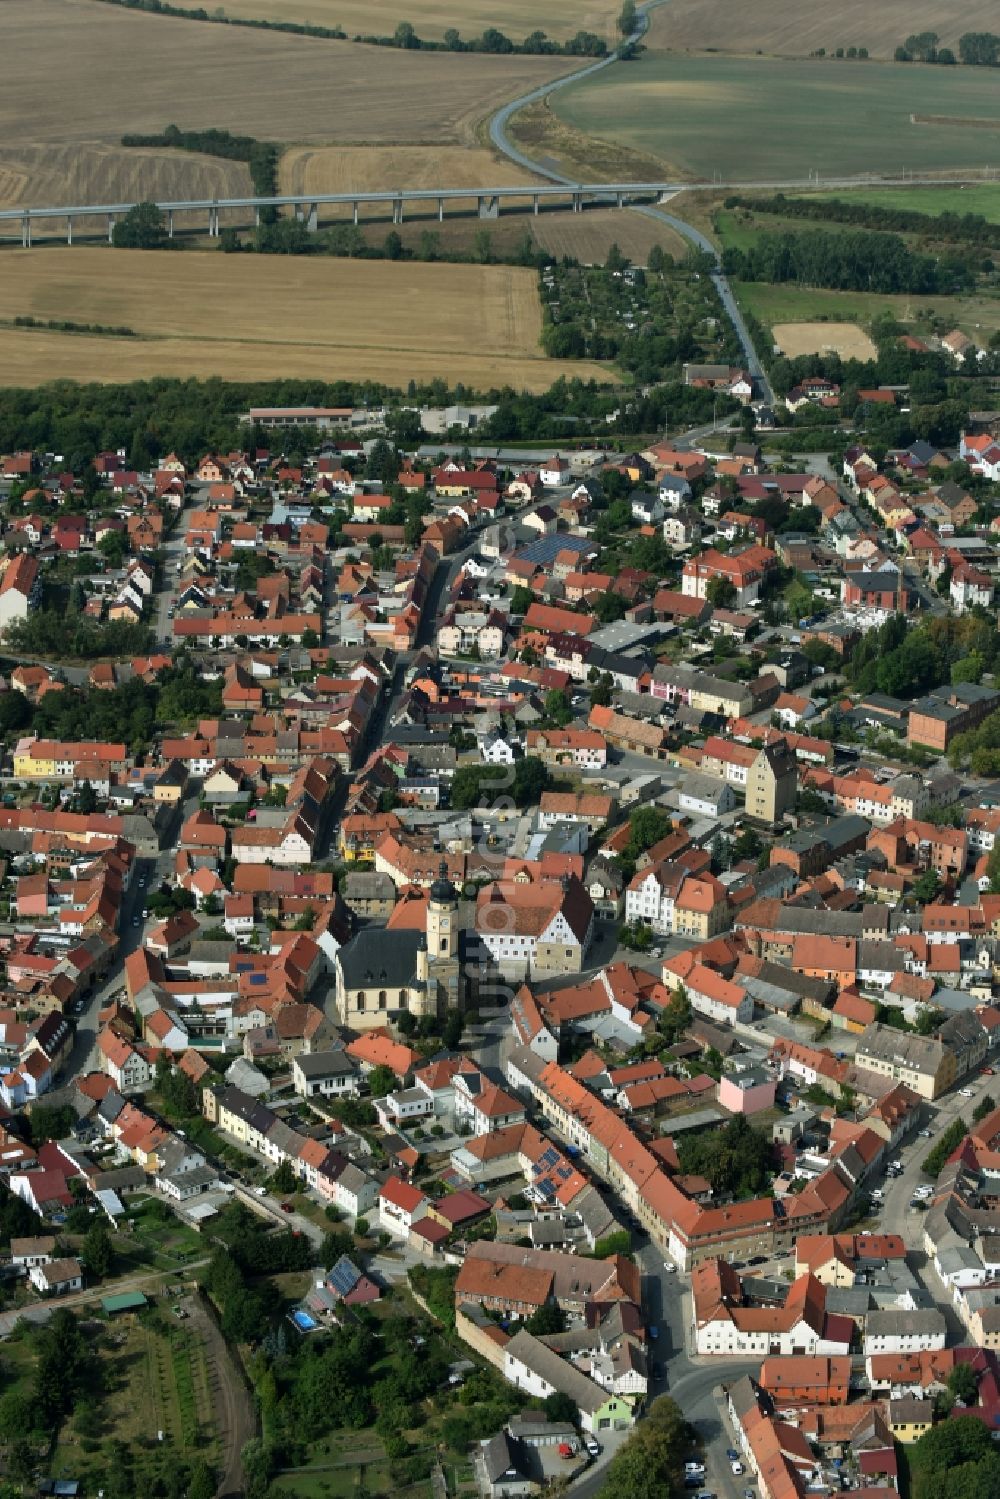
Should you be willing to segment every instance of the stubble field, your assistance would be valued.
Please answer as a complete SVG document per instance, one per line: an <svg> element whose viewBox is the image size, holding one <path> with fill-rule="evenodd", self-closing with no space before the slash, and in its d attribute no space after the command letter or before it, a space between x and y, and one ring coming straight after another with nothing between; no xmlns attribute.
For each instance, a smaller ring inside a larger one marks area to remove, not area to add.
<svg viewBox="0 0 1000 1499"><path fill-rule="evenodd" d="M520 268L223 255L218 252L127 252L95 247L45 248L5 253L0 288L0 319L9 323L17 316L131 327L141 338L105 338L0 327L0 384L20 385L61 378L116 383L160 374L245 379L294 377L369 378L396 385L439 377L480 389L508 383L516 389L545 390L559 375L608 378L602 366L587 362L547 360L538 347L541 319L535 272Z"/></svg>
<svg viewBox="0 0 1000 1499"><path fill-rule="evenodd" d="M329 193L448 187L515 186L542 180L511 162L499 159L486 147L424 147L390 146L290 146L283 154L278 177L281 193Z"/></svg>
<svg viewBox="0 0 1000 1499"><path fill-rule="evenodd" d="M3 88L0 92L0 139L6 146L117 143L123 133L160 131L171 121L185 128L221 127L283 142L471 144L477 122L508 98L570 69L571 59L417 53L155 16L81 0L2 0Z"/></svg>
<svg viewBox="0 0 1000 1499"><path fill-rule="evenodd" d="M228 0L223 8L229 16L340 27L350 35L361 34L391 35L402 20L411 23L420 37L439 41L450 27L456 29L465 41L482 34L487 27L495 27L517 42L538 28L555 40L565 40L583 28L611 40L620 6L615 0L585 0L579 5L568 6L564 0L464 0L458 5L450 5L440 0L399 0L374 6L364 0Z"/></svg>
<svg viewBox="0 0 1000 1499"><path fill-rule="evenodd" d="M908 35L928 30L938 32L942 44L954 47L960 34L969 31L997 31L997 0L966 0L954 7L937 0L841 0L831 6L792 5L786 0L671 0L653 12L649 38L650 47L699 52L762 53L787 56L806 56L822 47L830 55L839 47L867 47L872 58L889 58Z"/></svg>

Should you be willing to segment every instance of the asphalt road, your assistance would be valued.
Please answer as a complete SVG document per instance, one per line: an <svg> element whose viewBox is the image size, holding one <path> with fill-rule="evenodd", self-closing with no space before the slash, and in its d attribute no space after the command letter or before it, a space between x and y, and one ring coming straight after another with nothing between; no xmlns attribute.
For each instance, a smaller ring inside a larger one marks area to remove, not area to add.
<svg viewBox="0 0 1000 1499"><path fill-rule="evenodd" d="M648 204L634 204L631 209L664 224L679 233L692 245L709 256L716 268L711 274L713 283L742 348L745 366L769 404L773 404L774 396L729 284L720 267L716 248L702 232L676 215ZM609 56L533 90L502 107L490 120L490 139L497 149L517 164L554 182L572 185L573 180L549 165L539 163L517 148L509 138L507 128L513 115L519 110L548 96L560 89L613 65L619 60L617 52L612 52ZM667 0L651 0L637 12L636 27L628 42L639 42L649 28L649 12Z"/></svg>

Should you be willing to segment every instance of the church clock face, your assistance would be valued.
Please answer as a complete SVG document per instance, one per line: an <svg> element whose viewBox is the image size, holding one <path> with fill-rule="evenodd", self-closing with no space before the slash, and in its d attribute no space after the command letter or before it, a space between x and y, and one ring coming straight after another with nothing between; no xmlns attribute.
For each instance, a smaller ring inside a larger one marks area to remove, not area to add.
<svg viewBox="0 0 1000 1499"><path fill-rule="evenodd" d="M440 924L441 931L448 931L450 928L450 919L447 917L442 917Z"/></svg>

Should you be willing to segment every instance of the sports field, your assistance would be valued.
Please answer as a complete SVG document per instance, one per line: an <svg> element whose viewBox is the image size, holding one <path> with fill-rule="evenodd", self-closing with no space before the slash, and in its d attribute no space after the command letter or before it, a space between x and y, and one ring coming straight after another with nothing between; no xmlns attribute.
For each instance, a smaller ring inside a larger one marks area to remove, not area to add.
<svg viewBox="0 0 1000 1499"><path fill-rule="evenodd" d="M615 33L615 19L621 7L615 0L584 0L578 5L567 5L564 0L478 0L459 0L458 4L448 4L441 0L382 0L376 7L367 0L228 0L223 9L228 16L302 23L341 28L350 35L391 35L401 21L410 23L420 38L440 40L447 29L455 28L464 41L481 35L486 28L495 27L517 42L539 28L554 40L565 40L580 30L589 30L610 40Z"/></svg>
<svg viewBox="0 0 1000 1499"><path fill-rule="evenodd" d="M185 128L221 127L281 142L471 144L478 122L504 101L573 67L571 59L408 52L157 16L81 0L0 0L3 84L0 94L0 141L6 146L119 142L123 133L160 131L171 121Z"/></svg>
<svg viewBox="0 0 1000 1499"><path fill-rule="evenodd" d="M20 316L129 327L144 337L107 338L0 327L0 384L19 385L60 378L121 382L159 374L246 379L317 376L326 379L368 378L401 385L438 376L479 390L506 383L518 389L544 390L560 375L611 379L599 364L545 359L538 346L541 320L536 274L528 269L444 264L399 264L319 258L228 256L215 251L147 252L78 246L5 251L0 286L0 321Z"/></svg>
<svg viewBox="0 0 1000 1499"><path fill-rule="evenodd" d="M792 61L767 58L684 57L648 52L626 67L610 68L550 96L554 114L584 134L659 158L670 168L689 177L730 181L806 179L810 172L832 175L993 167L997 164L1000 138L995 131L948 125L911 124L911 113L919 103L920 113L1000 120L1000 92L993 69L906 66L871 62Z"/></svg>
<svg viewBox="0 0 1000 1499"><path fill-rule="evenodd" d="M940 0L841 0L831 5L795 5L783 0L671 0L653 12L649 40L650 47L682 50L807 56L821 47L830 55L839 47L867 47L872 58L889 58L908 35L928 30L937 32L943 45L955 47L958 37L966 31L997 31L997 0L962 0L957 6Z"/></svg>
<svg viewBox="0 0 1000 1499"><path fill-rule="evenodd" d="M817 353L836 353L845 359L871 360L877 357L877 349L869 336L856 323L800 322L775 325L772 330L774 341L783 354L792 357Z"/></svg>

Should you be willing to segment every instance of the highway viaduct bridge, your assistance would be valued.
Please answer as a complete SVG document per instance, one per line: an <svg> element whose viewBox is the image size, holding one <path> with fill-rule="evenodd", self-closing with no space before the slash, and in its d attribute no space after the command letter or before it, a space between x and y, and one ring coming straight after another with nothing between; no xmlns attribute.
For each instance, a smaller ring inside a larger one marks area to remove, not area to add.
<svg viewBox="0 0 1000 1499"><path fill-rule="evenodd" d="M475 203L480 219L497 219L503 204L520 202L537 214L543 205L566 206L579 213L587 203L621 207L635 200L663 201L678 191L680 184L628 182L595 184L544 184L503 187L419 189L310 194L165 201L156 204L165 217L168 236L173 237L177 219L188 216L206 216L208 235L218 237L221 214L242 213L259 225L263 209L289 209L311 232L319 229L321 210L334 207L351 209L357 225L362 207L391 207L393 223L402 223L406 205L436 203L438 220L444 219L446 205ZM95 218L105 220L110 243L115 223L136 204L122 203L0 209L0 235L10 226L20 230L22 247L32 246L33 232L54 222L64 224L67 242L72 244L74 221Z"/></svg>

